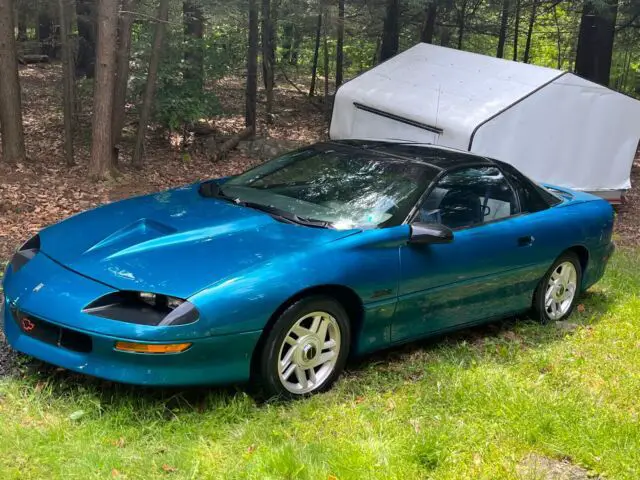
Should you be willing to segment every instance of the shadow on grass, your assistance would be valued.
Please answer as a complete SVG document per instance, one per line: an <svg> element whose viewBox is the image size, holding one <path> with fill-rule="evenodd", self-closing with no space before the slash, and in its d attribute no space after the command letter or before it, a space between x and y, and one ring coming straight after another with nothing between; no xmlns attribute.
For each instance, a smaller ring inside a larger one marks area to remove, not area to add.
<svg viewBox="0 0 640 480"><path fill-rule="evenodd" d="M560 341L579 327L589 328L608 312L615 299L599 290L583 294L580 305L567 321L543 325L528 317L513 317L411 342L349 361L345 375L349 384L346 390L353 394L362 389L389 390L407 381L416 381L423 377L430 362L455 359L455 364L464 369L473 363L478 364L489 362L513 363L517 361L516 353L526 349L533 349L552 342ZM200 413L246 401L253 392L245 385L234 385L223 387L148 387L115 383L65 370L17 353L9 357L12 363L10 375L19 377L31 385L35 391L48 390L53 397L66 398L81 394L90 394L98 401L103 412L125 406L152 411L171 421L178 411ZM259 400L250 400L246 406L262 404Z"/></svg>
<svg viewBox="0 0 640 480"><path fill-rule="evenodd" d="M457 330L434 335L402 344L355 359L348 364L347 375L353 380L366 376L374 368L378 375L393 382L393 377L404 371L397 380L399 382L417 380L425 374L425 364L447 358L461 368L467 368L471 363L480 364L489 362L498 363L513 363L517 361L516 353L529 349L533 349L562 340L579 328L584 327L588 328L597 323L609 310L616 298L601 291L588 291L583 293L577 307L566 321L541 324L535 319L533 314L508 317ZM447 356L446 351L454 353Z"/></svg>

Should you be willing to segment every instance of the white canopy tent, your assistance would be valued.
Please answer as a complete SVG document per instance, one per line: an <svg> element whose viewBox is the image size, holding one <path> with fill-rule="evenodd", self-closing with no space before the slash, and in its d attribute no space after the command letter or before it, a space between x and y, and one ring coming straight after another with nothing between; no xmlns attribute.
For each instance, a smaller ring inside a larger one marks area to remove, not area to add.
<svg viewBox="0 0 640 480"><path fill-rule="evenodd" d="M640 137L640 102L567 72L426 44L419 44L344 84L336 94L330 133L331 139L363 139L396 140L435 144L469 151L501 160L512 164L537 181L593 192L612 201L619 200L622 192L630 187L630 171Z"/></svg>

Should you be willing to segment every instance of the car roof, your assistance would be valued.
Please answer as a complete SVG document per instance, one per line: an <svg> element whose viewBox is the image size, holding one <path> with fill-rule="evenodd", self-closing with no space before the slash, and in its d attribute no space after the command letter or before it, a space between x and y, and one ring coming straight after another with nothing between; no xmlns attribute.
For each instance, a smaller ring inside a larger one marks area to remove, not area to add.
<svg viewBox="0 0 640 480"><path fill-rule="evenodd" d="M467 152L434 145L417 143L367 140L334 140L327 143L330 145L336 145L384 154L414 162L423 163L440 170L449 170L460 167L470 165L496 165L493 160Z"/></svg>

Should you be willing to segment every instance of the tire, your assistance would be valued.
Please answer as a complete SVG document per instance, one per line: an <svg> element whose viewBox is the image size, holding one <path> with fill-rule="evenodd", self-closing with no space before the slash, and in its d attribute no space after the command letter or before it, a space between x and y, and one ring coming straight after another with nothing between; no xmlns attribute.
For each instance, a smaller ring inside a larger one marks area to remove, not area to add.
<svg viewBox="0 0 640 480"><path fill-rule="evenodd" d="M582 273L582 267L578 256L574 253L569 251L562 254L554 263L537 286L534 296L534 309L538 320L544 324L552 322L566 320L571 314L576 304L581 291Z"/></svg>
<svg viewBox="0 0 640 480"><path fill-rule="evenodd" d="M351 338L349 318L341 304L332 298L325 296L314 296L301 299L286 309L269 330L257 357L254 369L261 395L267 398L279 397L288 398L300 398L328 390L342 373L348 356Z"/></svg>

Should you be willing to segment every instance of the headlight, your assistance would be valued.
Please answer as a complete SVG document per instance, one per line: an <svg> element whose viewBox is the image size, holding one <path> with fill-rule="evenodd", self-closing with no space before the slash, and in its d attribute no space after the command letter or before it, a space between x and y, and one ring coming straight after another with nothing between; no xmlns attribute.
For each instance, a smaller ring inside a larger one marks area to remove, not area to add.
<svg viewBox="0 0 640 480"><path fill-rule="evenodd" d="M40 239L39 235L35 235L24 243L13 256L10 263L14 273L21 269L27 263L39 252L40 248Z"/></svg>
<svg viewBox="0 0 640 480"><path fill-rule="evenodd" d="M199 312L193 304L185 300L174 297L148 292L121 291L108 294L92 302L83 309L84 313L114 320L137 324L153 326L170 326L183 325L196 322L199 317Z"/></svg>
<svg viewBox="0 0 640 480"><path fill-rule="evenodd" d="M141 300L151 306L161 308L167 308L173 310L181 305L184 301L184 300L174 297L162 295L157 294L148 292L138 292L138 295Z"/></svg>

